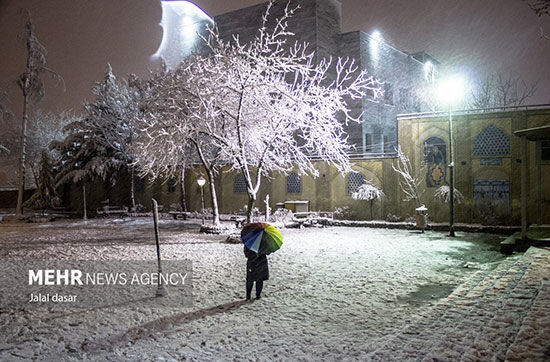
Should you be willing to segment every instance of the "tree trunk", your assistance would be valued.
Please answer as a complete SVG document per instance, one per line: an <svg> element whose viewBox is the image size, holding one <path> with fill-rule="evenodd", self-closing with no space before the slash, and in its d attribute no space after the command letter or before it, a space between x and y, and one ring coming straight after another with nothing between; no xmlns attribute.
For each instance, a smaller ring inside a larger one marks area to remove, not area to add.
<svg viewBox="0 0 550 362"><path fill-rule="evenodd" d="M84 181L82 186L83 198L83 219L86 220L87 220L87 211L86 196L86 192L85 183Z"/></svg>
<svg viewBox="0 0 550 362"><path fill-rule="evenodd" d="M371 220L373 220L373 199L371 199L370 202L370 206Z"/></svg>
<svg viewBox="0 0 550 362"><path fill-rule="evenodd" d="M256 194L254 193L250 193L249 191L248 196L249 200L248 201L246 220L247 224L248 223L252 222L253 209L256 201Z"/></svg>
<svg viewBox="0 0 550 362"><path fill-rule="evenodd" d="M186 168L182 167L180 178L181 195L180 196L180 204L183 212L187 212L186 198L185 187L185 169Z"/></svg>
<svg viewBox="0 0 550 362"><path fill-rule="evenodd" d="M215 187L214 179L214 175L211 168L206 168L206 170L210 186L210 191L212 207L213 222L212 222L214 226L219 226L220 224L219 212L218 208L217 197Z"/></svg>
<svg viewBox="0 0 550 362"><path fill-rule="evenodd" d="M24 94L24 103L21 134L20 143L20 158L19 163L18 186L18 195L16 209L16 217L22 217L23 211L23 202L25 179L25 173L26 151L27 124L28 116L28 96Z"/></svg>
<svg viewBox="0 0 550 362"><path fill-rule="evenodd" d="M216 193L214 181L214 175L212 166L207 162L205 157L199 144L193 141L195 145L200 158L203 165L206 171L207 175L210 185L210 191L212 207L213 221L213 225L217 226L220 225L219 213Z"/></svg>
<svg viewBox="0 0 550 362"><path fill-rule="evenodd" d="M130 174L131 180L130 190L131 204L131 210L132 212L136 212L135 195L135 180L134 182L135 174L135 166L132 165L131 168L131 176Z"/></svg>

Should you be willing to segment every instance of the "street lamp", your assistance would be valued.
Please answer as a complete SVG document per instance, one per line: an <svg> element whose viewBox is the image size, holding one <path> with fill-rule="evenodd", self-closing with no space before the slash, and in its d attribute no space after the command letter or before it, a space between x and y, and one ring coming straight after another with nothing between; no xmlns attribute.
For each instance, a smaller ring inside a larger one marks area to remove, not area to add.
<svg viewBox="0 0 550 362"><path fill-rule="evenodd" d="M206 180L202 175L197 179L197 183L200 187L201 195L201 207L202 221L202 225L204 225L205 216L204 215L204 199L203 186L205 185L206 181Z"/></svg>
<svg viewBox="0 0 550 362"><path fill-rule="evenodd" d="M460 101L464 93L464 82L462 78L458 76L454 76L442 82L440 85L438 93L443 103L449 106L449 154L450 162L448 166L449 170L450 184L449 189L450 195L450 209L449 232L449 236L453 237L455 236L454 225L454 192L455 188L454 169L453 135L452 110L452 106Z"/></svg>

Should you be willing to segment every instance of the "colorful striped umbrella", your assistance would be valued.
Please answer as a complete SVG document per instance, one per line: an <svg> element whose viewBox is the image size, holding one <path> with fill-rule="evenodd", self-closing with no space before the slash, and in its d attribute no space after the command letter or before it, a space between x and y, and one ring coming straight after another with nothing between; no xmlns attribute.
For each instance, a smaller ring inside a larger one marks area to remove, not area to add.
<svg viewBox="0 0 550 362"><path fill-rule="evenodd" d="M282 244L282 236L279 230L270 224L259 222L247 224L241 231L241 240L248 249L260 254L269 254L279 249Z"/></svg>

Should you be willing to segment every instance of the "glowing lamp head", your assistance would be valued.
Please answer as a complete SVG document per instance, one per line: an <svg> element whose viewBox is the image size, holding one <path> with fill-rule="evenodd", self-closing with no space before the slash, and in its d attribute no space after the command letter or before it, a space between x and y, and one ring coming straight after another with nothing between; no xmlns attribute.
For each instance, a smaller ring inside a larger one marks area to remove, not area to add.
<svg viewBox="0 0 550 362"><path fill-rule="evenodd" d="M203 187L205 185L206 181L206 179L201 175L197 180L197 184L201 187Z"/></svg>
<svg viewBox="0 0 550 362"><path fill-rule="evenodd" d="M464 78L460 76L455 75L442 80L438 88L437 92L440 99L444 104L450 106L459 103L463 98L465 94L466 88L466 84Z"/></svg>

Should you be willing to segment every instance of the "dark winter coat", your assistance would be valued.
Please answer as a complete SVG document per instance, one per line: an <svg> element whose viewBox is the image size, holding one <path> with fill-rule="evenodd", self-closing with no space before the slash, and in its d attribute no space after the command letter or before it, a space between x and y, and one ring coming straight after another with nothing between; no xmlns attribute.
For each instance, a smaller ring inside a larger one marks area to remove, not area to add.
<svg viewBox="0 0 550 362"><path fill-rule="evenodd" d="M269 278L268 262L265 254L258 254L244 246L244 253L247 258L247 275L246 273L247 282L254 281L259 281L268 280Z"/></svg>

